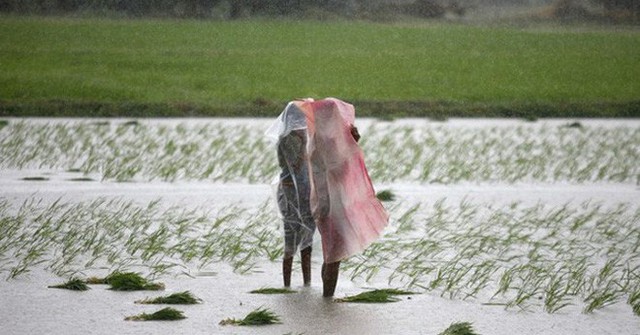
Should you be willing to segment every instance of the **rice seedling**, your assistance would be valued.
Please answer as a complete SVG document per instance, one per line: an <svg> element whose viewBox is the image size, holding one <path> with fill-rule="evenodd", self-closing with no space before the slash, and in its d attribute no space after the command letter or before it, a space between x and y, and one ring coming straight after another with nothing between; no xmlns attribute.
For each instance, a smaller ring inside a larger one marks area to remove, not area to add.
<svg viewBox="0 0 640 335"><path fill-rule="evenodd" d="M142 313L137 315L131 316L125 318L126 321L170 321L181 320L186 318L182 311L169 307L167 307L150 314Z"/></svg>
<svg viewBox="0 0 640 335"><path fill-rule="evenodd" d="M396 233L401 233L411 231L414 229L413 223L415 219L415 216L418 212L420 208L420 204L416 204L410 208L397 219L398 224L397 226Z"/></svg>
<svg viewBox="0 0 640 335"><path fill-rule="evenodd" d="M640 291L639 287L636 287L634 291L630 294L627 303L632 307L632 311L633 311L635 315L640 316Z"/></svg>
<svg viewBox="0 0 640 335"><path fill-rule="evenodd" d="M595 291L591 293L585 298L584 302L587 304L583 310L584 313L591 313L596 310L605 307L618 301L619 297L621 296L621 292L616 290L611 290L607 289L602 291Z"/></svg>
<svg viewBox="0 0 640 335"><path fill-rule="evenodd" d="M297 293L297 291L289 289L290 288L260 288L262 289L258 289L250 291L249 293L254 294L290 294Z"/></svg>
<svg viewBox="0 0 640 335"><path fill-rule="evenodd" d="M544 310L549 313L554 313L565 307L572 305L568 298L571 297L567 294L570 287L563 282L564 278L560 276L552 276L549 280L549 284L547 284L545 288L544 301Z"/></svg>
<svg viewBox="0 0 640 335"><path fill-rule="evenodd" d="M393 296L398 295L397 291L398 292L403 292L399 294L407 294L403 291L399 291L386 289L380 290L374 290L365 292L355 295L342 298L335 299L334 301L344 303L348 302L357 303L387 303L400 301L400 299Z"/></svg>
<svg viewBox="0 0 640 335"><path fill-rule="evenodd" d="M390 190L383 190L381 191L376 193L376 197L381 201L394 201L395 199L395 194Z"/></svg>
<svg viewBox="0 0 640 335"><path fill-rule="evenodd" d="M56 285L48 286L48 288L55 288L71 290L78 291L85 291L90 289L83 280L77 278L73 278L68 281L62 284Z"/></svg>
<svg viewBox="0 0 640 335"><path fill-rule="evenodd" d="M117 291L125 291L148 290L164 290L164 284L160 283L154 283L150 282L138 274L139 273L129 272L121 273L117 272L110 275L104 280L110 285L111 285L110 289Z"/></svg>
<svg viewBox="0 0 640 335"><path fill-rule="evenodd" d="M202 302L202 300L194 296L190 291L184 291L164 296L153 298L148 298L141 300L136 301L135 303L142 304L198 304Z"/></svg>
<svg viewBox="0 0 640 335"><path fill-rule="evenodd" d="M254 326L274 324L281 323L279 316L272 311L266 308L259 308L249 313L245 318L239 320L237 319L230 318L220 321L219 325L229 325L250 326Z"/></svg>
<svg viewBox="0 0 640 335"><path fill-rule="evenodd" d="M440 335L478 335L474 330L471 323L467 322L457 322L459 323L454 323L452 324L446 329L442 332L438 334Z"/></svg>

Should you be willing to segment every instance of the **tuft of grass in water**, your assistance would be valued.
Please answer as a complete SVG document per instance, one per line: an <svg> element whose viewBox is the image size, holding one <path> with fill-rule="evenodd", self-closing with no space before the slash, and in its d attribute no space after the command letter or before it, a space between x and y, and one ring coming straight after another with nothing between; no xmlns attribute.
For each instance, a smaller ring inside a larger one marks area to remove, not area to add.
<svg viewBox="0 0 640 335"><path fill-rule="evenodd" d="M366 303L387 303L400 301L401 300L392 296L396 295L407 294L412 294L411 292L403 291L392 289L381 289L361 293L353 296L348 296L343 298L335 299L336 302L343 302Z"/></svg>
<svg viewBox="0 0 640 335"><path fill-rule="evenodd" d="M115 278L118 278L122 276L128 274L126 273L121 272L117 271L115 271L104 277L90 277L85 280L86 284L101 285L106 285L111 284L111 280Z"/></svg>
<svg viewBox="0 0 640 335"><path fill-rule="evenodd" d="M280 317L273 312L268 309L264 308L259 308L249 313L244 319L239 320L230 318L220 321L219 325L238 325L243 326L264 325L281 323L280 321Z"/></svg>
<svg viewBox="0 0 640 335"><path fill-rule="evenodd" d="M253 290L248 293L255 294L288 294L297 293L297 291L286 288L260 288L262 289Z"/></svg>
<svg viewBox="0 0 640 335"><path fill-rule="evenodd" d="M6 120L0 120L0 130L6 126L8 125L8 121Z"/></svg>
<svg viewBox="0 0 640 335"><path fill-rule="evenodd" d="M395 199L395 194L390 190L382 190L376 194L376 197L381 201L394 201Z"/></svg>
<svg viewBox="0 0 640 335"><path fill-rule="evenodd" d="M39 177L25 177L21 179L24 181L48 181L49 179L50 178L43 177L37 176Z"/></svg>
<svg viewBox="0 0 640 335"><path fill-rule="evenodd" d="M473 329L471 323L467 322L457 322L459 323L454 323L452 324L446 329L442 332L437 335L478 335Z"/></svg>
<svg viewBox="0 0 640 335"><path fill-rule="evenodd" d="M48 288L55 288L71 290L78 291L85 291L90 289L86 284L85 282L80 279L76 278L73 278L68 281L62 284L56 285L48 286Z"/></svg>
<svg viewBox="0 0 640 335"><path fill-rule="evenodd" d="M122 291L150 290L164 290L164 284L160 283L154 283L150 282L141 276L137 273L131 272L121 273L117 272L108 276L105 280L107 284L111 285L111 290Z"/></svg>
<svg viewBox="0 0 640 335"><path fill-rule="evenodd" d="M185 291L183 292L175 293L170 295L158 297L152 299L148 298L141 300L135 301L135 303L142 304L198 304L202 302L202 300L196 297L189 291Z"/></svg>
<svg viewBox="0 0 640 335"><path fill-rule="evenodd" d="M151 314L143 313L138 315L130 316L125 318L126 321L171 321L185 319L183 312L170 307L167 307Z"/></svg>

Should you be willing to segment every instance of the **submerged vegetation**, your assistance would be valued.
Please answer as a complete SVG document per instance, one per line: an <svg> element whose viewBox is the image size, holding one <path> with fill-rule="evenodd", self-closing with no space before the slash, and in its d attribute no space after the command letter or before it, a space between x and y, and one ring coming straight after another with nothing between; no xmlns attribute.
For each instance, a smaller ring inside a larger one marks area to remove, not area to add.
<svg viewBox="0 0 640 335"><path fill-rule="evenodd" d="M395 199L395 194L390 190L383 190L377 193L376 192L376 196L379 200L384 201L394 201Z"/></svg>
<svg viewBox="0 0 640 335"><path fill-rule="evenodd" d="M202 300L194 296L190 291L184 291L164 296L153 298L148 298L141 300L136 301L136 303L141 304L198 304L202 302Z"/></svg>
<svg viewBox="0 0 640 335"><path fill-rule="evenodd" d="M132 272L126 272L122 273L116 272L108 276L105 280L107 284L111 285L110 289L117 291L126 291L149 290L164 290L165 286L161 283L153 283L142 277L140 274Z"/></svg>
<svg viewBox="0 0 640 335"><path fill-rule="evenodd" d="M262 289L258 289L250 291L249 293L254 294L290 294L297 293L297 291L289 289L290 288L260 288Z"/></svg>
<svg viewBox="0 0 640 335"><path fill-rule="evenodd" d="M225 206L210 214L211 210L166 207L159 201L153 201L145 205L117 198L98 198L91 201L75 203L65 203L60 199L52 203L36 198L27 199L16 208L11 208L11 200L0 197L0 260L0 274L13 278L26 274L36 265L40 265L60 276L70 276L88 269L112 268L112 274L104 278L89 278L90 283L110 284L116 289L153 289L162 287L148 281L137 274L121 274L129 269L137 267L147 272L150 278L173 271L180 273L192 266L199 269L221 262L228 262L238 274L250 272L259 260L266 259L273 261L282 256L279 226L275 211L265 205L251 210L234 206ZM3 257L9 254L14 255L10 260Z"/></svg>
<svg viewBox="0 0 640 335"><path fill-rule="evenodd" d="M170 307L167 307L150 314L144 313L138 315L130 316L125 318L126 321L170 321L181 320L186 318L183 313L183 312Z"/></svg>
<svg viewBox="0 0 640 335"><path fill-rule="evenodd" d="M90 289L83 280L77 278L73 278L68 281L62 284L56 285L48 286L48 288L55 288L71 290L78 291L85 291Z"/></svg>
<svg viewBox="0 0 640 335"><path fill-rule="evenodd" d="M392 209L391 231L360 255L351 258L344 263L344 270L354 280L370 281L377 277L386 278L389 284L398 283L411 288L436 292L445 297L475 300L491 305L499 305L508 308L529 309L537 305L550 314L573 305L583 306L585 312L590 312L616 302L624 301L625 296L635 291L640 284L640 235L636 227L640 219L640 207L625 205L607 207L599 203L566 204L555 206L539 204L531 206L513 203L498 207L490 203L473 203L463 200L459 203L449 203L443 198L432 203L406 207L402 210Z"/></svg>
<svg viewBox="0 0 640 335"><path fill-rule="evenodd" d="M573 126L569 127L532 123L519 123L512 126L476 127L460 127L425 122L403 123L374 122L362 130L361 146L366 153L367 166L373 180L377 182L412 182L446 184L465 182L587 182L640 183L640 128L624 125L611 127ZM268 183L278 170L272 144L262 135L271 120L260 123L239 123L231 128L219 119L207 122L187 123L141 122L134 124L112 122L100 126L89 122L13 122L0 135L0 169L20 169L41 168L79 171L97 180L132 181L153 181L199 180L232 182ZM388 159L388 152L394 152L394 159Z"/></svg>
<svg viewBox="0 0 640 335"><path fill-rule="evenodd" d="M343 302L366 303L381 303L396 302L401 300L393 296L400 295L409 295L416 294L413 292L396 289L378 289L374 290L365 292L352 296L348 296L343 298L335 299L336 302Z"/></svg>
<svg viewBox="0 0 640 335"><path fill-rule="evenodd" d="M452 324L446 329L442 332L437 335L478 335L473 329L471 323L467 322L460 322L458 323L454 323Z"/></svg>
<svg viewBox="0 0 640 335"><path fill-rule="evenodd" d="M245 318L239 320L237 319L230 318L220 321L219 325L229 325L250 326L254 326L274 324L281 323L279 316L272 311L267 308L259 308L249 313Z"/></svg>

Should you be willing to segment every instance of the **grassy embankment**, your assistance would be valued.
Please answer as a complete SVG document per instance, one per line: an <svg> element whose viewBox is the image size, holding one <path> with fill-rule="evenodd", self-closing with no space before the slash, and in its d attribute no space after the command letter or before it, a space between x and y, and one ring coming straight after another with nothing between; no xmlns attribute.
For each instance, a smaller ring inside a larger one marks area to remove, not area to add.
<svg viewBox="0 0 640 335"><path fill-rule="evenodd" d="M0 116L274 116L291 98L335 96L355 103L360 116L394 117L399 116L513 116L530 118L556 116L640 116L640 33L634 32L557 30L476 27L439 23L407 25L348 22L243 21L231 22L0 17Z"/></svg>

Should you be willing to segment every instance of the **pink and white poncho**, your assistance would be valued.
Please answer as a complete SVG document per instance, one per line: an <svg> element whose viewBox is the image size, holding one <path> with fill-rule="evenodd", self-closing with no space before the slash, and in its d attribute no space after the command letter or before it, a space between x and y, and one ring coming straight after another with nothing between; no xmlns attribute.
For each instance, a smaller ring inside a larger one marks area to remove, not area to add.
<svg viewBox="0 0 640 335"><path fill-rule="evenodd" d="M350 132L355 120L355 111L352 105L334 98L328 98L321 100L306 99L292 102L305 113L307 124L307 150L310 167L311 192L310 199L312 212L322 239L324 262L329 263L340 261L363 250L379 237L388 222L388 215L380 202L376 197L371 181L364 163L363 153Z"/></svg>

